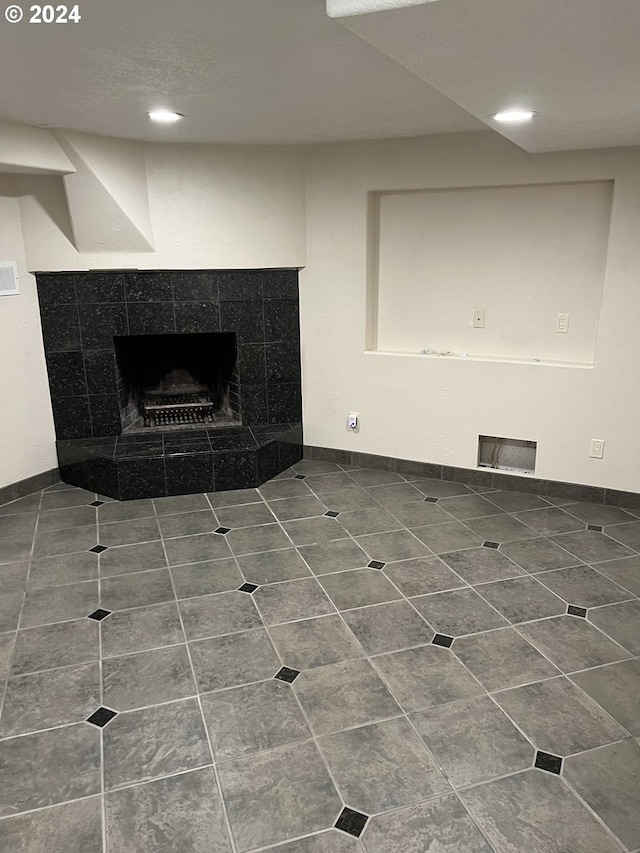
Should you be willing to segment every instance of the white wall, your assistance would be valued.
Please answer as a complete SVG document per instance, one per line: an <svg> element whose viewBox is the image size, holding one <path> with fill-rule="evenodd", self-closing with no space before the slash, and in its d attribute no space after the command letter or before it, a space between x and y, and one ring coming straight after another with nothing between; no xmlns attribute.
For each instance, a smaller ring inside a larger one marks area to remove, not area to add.
<svg viewBox="0 0 640 853"><path fill-rule="evenodd" d="M636 375L640 363L639 206L637 152L631 150L528 155L492 132L424 139L334 145L300 149L161 145L145 147L150 218L158 251L135 254L108 252L77 253L72 243L61 177L27 177L18 181L28 269L32 271L109 268L225 268L306 266L301 275L305 443L472 468L476 466L478 434L535 440L538 444L536 476L640 492L640 384ZM369 243L368 192L606 180L615 181L595 362L593 369L435 359L364 352ZM24 295L0 301L3 320L2 382L12 407L0 447L11 448L2 483L24 478L55 465L50 411L41 402L47 399L39 320L32 278ZM9 257L16 254L19 234L15 200L10 199L2 227ZM606 440L604 460L588 459L589 438ZM347 433L346 418L349 411L361 413L360 433ZM12 450L19 430L25 451ZM32 382L28 392L20 377Z"/></svg>
<svg viewBox="0 0 640 853"><path fill-rule="evenodd" d="M377 331L377 350L417 353L424 349L467 354L471 356L593 364L610 226L612 183L603 181L383 194L370 200L380 206L377 329L371 329L371 340ZM568 334L556 333L557 313L570 314ZM484 327L474 328L471 321L475 310L484 311ZM376 298L374 277L370 299Z"/></svg>
<svg viewBox="0 0 640 853"><path fill-rule="evenodd" d="M40 324L35 278L27 272L24 250L18 199L13 197L11 180L3 176L0 182L0 259L17 261L21 292L17 295L0 297L0 488L14 482L56 467L57 463L54 445L54 430Z"/></svg>
<svg viewBox="0 0 640 853"><path fill-rule="evenodd" d="M640 490L640 332L639 241L640 226L639 159L634 149L530 155L488 132L417 140L390 141L316 147L312 152L307 174L307 267L301 274L301 301L305 443L471 468L476 466L479 434L527 439L538 442L536 473L539 477L634 491ZM611 222L594 368L440 359L365 351L368 269L373 252L367 233L376 229L368 219L368 192L614 180ZM606 440L604 460L588 458L590 438ZM349 434L345 421L350 410L360 413L361 430Z"/></svg>
<svg viewBox="0 0 640 853"><path fill-rule="evenodd" d="M158 269L167 268L232 268L302 266L305 261L305 222L303 156L300 149L269 147L241 147L159 144L143 146L147 179L149 213L156 251L132 252L96 251L78 252L62 232L58 224L68 218L64 194L42 196L45 179L33 178L19 179L26 192L21 202L29 269L36 271L76 270L121 268ZM83 137L83 158L106 183L105 163L110 164L111 140L107 140L101 151L101 138ZM110 167L107 181L116 196L120 190L115 185L116 177Z"/></svg>

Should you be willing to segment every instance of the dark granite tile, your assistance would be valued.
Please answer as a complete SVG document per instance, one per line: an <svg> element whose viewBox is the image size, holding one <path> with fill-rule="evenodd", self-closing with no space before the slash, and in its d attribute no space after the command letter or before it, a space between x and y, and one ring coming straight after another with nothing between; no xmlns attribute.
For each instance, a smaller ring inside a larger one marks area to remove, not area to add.
<svg viewBox="0 0 640 853"><path fill-rule="evenodd" d="M67 352L48 352L47 357L47 369L51 394L58 397L62 396L67 397L73 396L86 395L87 391L82 355L81 351L69 351Z"/></svg>
<svg viewBox="0 0 640 853"><path fill-rule="evenodd" d="M84 485L100 494L119 500L120 496L116 462L110 459L95 458L87 460L87 479ZM77 485L83 485L81 481Z"/></svg>
<svg viewBox="0 0 640 853"><path fill-rule="evenodd" d="M75 303L62 305L54 304L41 306L41 320L45 352L76 351L80 350L82 345L81 341L80 324L77 307Z"/></svg>
<svg viewBox="0 0 640 853"><path fill-rule="evenodd" d="M162 436L145 434L144 435L127 437L122 435L117 440L114 452L114 458L117 460L132 459L143 459L159 457L163 456L163 441Z"/></svg>
<svg viewBox="0 0 640 853"><path fill-rule="evenodd" d="M123 273L105 272L91 272L83 274L76 274L75 279L76 294L78 303L123 303L125 298L124 287L124 277Z"/></svg>
<svg viewBox="0 0 640 853"><path fill-rule="evenodd" d="M294 300L264 299L265 341L288 341L295 342L299 340L300 332L298 302Z"/></svg>
<svg viewBox="0 0 640 853"><path fill-rule="evenodd" d="M279 447L277 442L273 441L260 447L257 451L257 472L258 482L263 482L276 476L282 469L280 461Z"/></svg>
<svg viewBox="0 0 640 853"><path fill-rule="evenodd" d="M176 332L174 312L174 304L170 302L148 302L150 303L127 304L127 311L129 322L129 331L131 335L166 334L171 334Z"/></svg>
<svg viewBox="0 0 640 853"><path fill-rule="evenodd" d="M191 270L170 273L174 302L189 302L193 301L212 302L218 302L218 286L216 273L208 271Z"/></svg>
<svg viewBox="0 0 640 853"><path fill-rule="evenodd" d="M188 455L170 456L165 457L166 485L167 495L192 494L206 492L213 489L213 458L211 453L196 453Z"/></svg>
<svg viewBox="0 0 640 853"><path fill-rule="evenodd" d="M242 417L244 425L263 424L268 420L267 399L267 387L266 382L259 384L243 384L242 391Z"/></svg>
<svg viewBox="0 0 640 853"><path fill-rule="evenodd" d="M262 270L263 294L265 299L273 298L298 300L298 273L297 269L285 269L277 270Z"/></svg>
<svg viewBox="0 0 640 853"><path fill-rule="evenodd" d="M56 431L56 438L61 439L70 439L87 437L91 435L91 426L88 397L52 397L53 414Z"/></svg>
<svg viewBox="0 0 640 853"><path fill-rule="evenodd" d="M221 322L221 330L225 332L236 332L238 343L256 343L264 341L264 322L262 300L257 301L242 301L224 302L220 304Z"/></svg>
<svg viewBox="0 0 640 853"><path fill-rule="evenodd" d="M73 275L63 275L57 274L53 275L41 274L37 274L36 277L39 303L41 308L59 304L70 304L76 302L76 295Z"/></svg>
<svg viewBox="0 0 640 853"><path fill-rule="evenodd" d="M239 271L220 272L216 274L218 286L220 302L255 301L262 301L262 274L258 271L251 271L237 270Z"/></svg>
<svg viewBox="0 0 640 853"><path fill-rule="evenodd" d="M240 376L243 383L256 384L264 384L266 380L265 353L265 346L261 343L254 344L243 344L238 347L238 361L237 365Z"/></svg>
<svg viewBox="0 0 640 853"><path fill-rule="evenodd" d="M172 281L172 273L168 272L143 271L125 273L125 295L128 302L168 302L173 300Z"/></svg>
<svg viewBox="0 0 640 853"><path fill-rule="evenodd" d="M268 411L268 419L269 423L276 423L300 421L302 417L302 405L300 381L293 383L267 385Z"/></svg>
<svg viewBox="0 0 640 853"><path fill-rule="evenodd" d="M229 490L253 488L257 485L257 461L255 452L236 452L228 451L214 454L214 481L216 490Z"/></svg>
<svg viewBox="0 0 640 853"><path fill-rule="evenodd" d="M216 333L220 331L220 320L219 307L215 302L174 302L175 324L175 332L180 333Z"/></svg>
<svg viewBox="0 0 640 853"><path fill-rule="evenodd" d="M113 344L113 336L118 335L126 335L128 330L126 309L124 304L95 304L80 305L78 309L82 336L82 349L87 350L102 350L110 348Z"/></svg>
<svg viewBox="0 0 640 853"><path fill-rule="evenodd" d="M117 369L113 348L103 350L92 350L84 353L84 369L86 376L88 394L108 394L117 392Z"/></svg>
<svg viewBox="0 0 640 853"><path fill-rule="evenodd" d="M283 342L266 344L266 374L268 383L294 383L300 381L300 353L298 345L294 343ZM286 421L292 418L285 418Z"/></svg>
<svg viewBox="0 0 640 853"><path fill-rule="evenodd" d="M117 394L93 395L89 397L89 407L91 422L92 435L96 437L112 435L119 435L121 431L121 424L118 398Z"/></svg>
<svg viewBox="0 0 640 853"><path fill-rule="evenodd" d="M120 499L125 500L164 496L166 492L166 487L164 463L164 458L150 458L148 459L133 459L121 460L117 462L119 490Z"/></svg>

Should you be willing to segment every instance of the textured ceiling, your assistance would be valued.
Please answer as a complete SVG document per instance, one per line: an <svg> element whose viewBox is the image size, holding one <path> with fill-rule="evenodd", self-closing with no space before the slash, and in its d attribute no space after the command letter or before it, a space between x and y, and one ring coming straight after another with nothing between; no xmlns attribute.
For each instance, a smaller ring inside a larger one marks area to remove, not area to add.
<svg viewBox="0 0 640 853"><path fill-rule="evenodd" d="M131 139L188 142L290 144L427 135L484 129L488 125L530 152L640 144L640 0L328 0L257 0L80 0L80 24L33 24L0 22L0 120L62 128ZM511 128L492 124L487 115L510 106L526 106L540 113L533 123ZM144 113L162 105L186 114L176 126L154 126Z"/></svg>
<svg viewBox="0 0 640 853"><path fill-rule="evenodd" d="M529 152L640 145L640 3L636 0L443 0L436 2L341 18L345 26L483 121L499 110L520 106L539 112L530 124L509 127L486 123ZM342 3L349 14L354 0L333 0L332 7L339 11ZM378 8L380 0L367 0L359 6Z"/></svg>
<svg viewBox="0 0 640 853"><path fill-rule="evenodd" d="M301 143L445 133L483 129L483 125L458 106L326 15L324 0L150 0L81 0L82 21L78 24L44 25L0 23L0 119L33 125L47 125L132 139L228 143ZM186 118L173 127L152 125L144 113L160 104L186 114Z"/></svg>

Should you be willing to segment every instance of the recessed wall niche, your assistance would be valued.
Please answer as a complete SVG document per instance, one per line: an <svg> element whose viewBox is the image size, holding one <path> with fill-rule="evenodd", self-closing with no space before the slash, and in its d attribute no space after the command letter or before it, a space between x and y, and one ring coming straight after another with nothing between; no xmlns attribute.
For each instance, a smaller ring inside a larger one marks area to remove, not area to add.
<svg viewBox="0 0 640 853"><path fill-rule="evenodd" d="M367 349L389 352L462 355L488 359L587 365L594 363L610 222L613 181L586 182L375 193L370 196L370 262ZM570 314L569 332L563 335L556 332L557 314ZM474 311L484 311L484 327L473 327Z"/></svg>

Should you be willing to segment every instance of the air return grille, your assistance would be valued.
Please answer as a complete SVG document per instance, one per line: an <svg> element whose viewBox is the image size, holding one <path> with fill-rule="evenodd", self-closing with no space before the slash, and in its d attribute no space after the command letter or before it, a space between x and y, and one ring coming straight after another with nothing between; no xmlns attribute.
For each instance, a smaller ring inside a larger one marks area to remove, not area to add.
<svg viewBox="0 0 640 853"><path fill-rule="evenodd" d="M19 293L19 284L17 272L17 267L15 263L10 261L0 261L0 296L11 295L15 295Z"/></svg>

